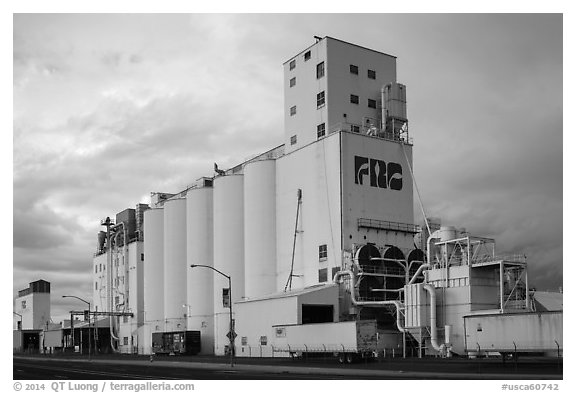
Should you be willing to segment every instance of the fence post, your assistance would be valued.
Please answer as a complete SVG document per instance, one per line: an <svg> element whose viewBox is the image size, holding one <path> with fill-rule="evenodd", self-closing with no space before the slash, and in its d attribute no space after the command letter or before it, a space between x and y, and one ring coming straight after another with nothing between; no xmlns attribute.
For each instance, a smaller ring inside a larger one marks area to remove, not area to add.
<svg viewBox="0 0 576 393"><path fill-rule="evenodd" d="M560 366L560 347L558 342L556 341L558 340L554 340L555 344L556 342L557 348L557 368L561 367Z"/></svg>
<svg viewBox="0 0 576 393"><path fill-rule="evenodd" d="M275 346L271 345L272 354L272 358L274 358L274 347Z"/></svg>
<svg viewBox="0 0 576 393"><path fill-rule="evenodd" d="M476 358L477 358L476 362L477 362L478 369L478 373L480 373L480 356L481 348L478 342L477 344L476 342L478 350Z"/></svg>
<svg viewBox="0 0 576 393"><path fill-rule="evenodd" d="M515 372L517 372L517 358L518 360L517 351L517 347L514 341L513 340L514 350L514 358Z"/></svg>

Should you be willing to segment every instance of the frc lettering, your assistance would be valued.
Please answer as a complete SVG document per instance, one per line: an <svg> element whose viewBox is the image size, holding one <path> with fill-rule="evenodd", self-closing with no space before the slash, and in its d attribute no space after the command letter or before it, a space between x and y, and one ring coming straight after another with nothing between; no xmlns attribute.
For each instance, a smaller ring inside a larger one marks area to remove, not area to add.
<svg viewBox="0 0 576 393"><path fill-rule="evenodd" d="M369 158L359 156L355 156L355 184L364 185L369 185L376 188L389 188L393 190L401 190L403 185L402 180L402 167L400 164L392 162L386 163L385 161Z"/></svg>

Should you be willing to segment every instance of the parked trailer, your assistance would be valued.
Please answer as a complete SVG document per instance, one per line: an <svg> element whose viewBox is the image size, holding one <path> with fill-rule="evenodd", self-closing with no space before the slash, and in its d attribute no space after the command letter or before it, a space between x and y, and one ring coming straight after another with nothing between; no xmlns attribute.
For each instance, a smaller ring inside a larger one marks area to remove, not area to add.
<svg viewBox="0 0 576 393"><path fill-rule="evenodd" d="M275 336L274 351L289 352L291 356L319 353L331 353L338 358L341 363L351 363L360 358L372 358L377 356L377 348L378 340L376 320L365 320L363 321L352 321L329 323L318 323L298 325L278 325L274 326L276 332Z"/></svg>
<svg viewBox="0 0 576 393"><path fill-rule="evenodd" d="M498 352L503 355L510 354L542 354L560 356L563 349L563 311L552 311L550 312L525 312L500 314L468 315L464 317L466 348L467 353L474 355L492 352Z"/></svg>
<svg viewBox="0 0 576 393"><path fill-rule="evenodd" d="M174 332L160 332L152 333L152 350L154 354L159 355L165 354L168 355L196 355L200 352L201 348L200 331L178 331Z"/></svg>

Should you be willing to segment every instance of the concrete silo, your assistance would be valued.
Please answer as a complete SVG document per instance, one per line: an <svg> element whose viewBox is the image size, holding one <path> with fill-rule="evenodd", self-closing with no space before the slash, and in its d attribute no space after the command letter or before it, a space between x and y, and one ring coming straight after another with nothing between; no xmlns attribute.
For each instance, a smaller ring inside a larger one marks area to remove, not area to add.
<svg viewBox="0 0 576 393"><path fill-rule="evenodd" d="M190 268L191 264L213 265L213 187L203 187L189 190L186 197L187 253L187 298L185 306L187 317L187 330L196 330L201 332L201 354L214 354L214 309L213 292L214 272L206 268Z"/></svg>
<svg viewBox="0 0 576 393"><path fill-rule="evenodd" d="M184 316L186 312L185 308L182 306L186 304L186 276L187 272L186 241L186 201L184 198L167 200L164 205L164 323L164 331L177 331L186 329L186 321Z"/></svg>
<svg viewBox="0 0 576 393"><path fill-rule="evenodd" d="M229 175L227 176L220 176L214 179L214 202L213 206L214 216L214 268L231 277L232 285L232 303L241 300L244 296L244 193L243 189L244 175ZM228 281L220 274L213 272L214 291L215 337L215 353L219 355L224 354L229 341L226 335L229 330L229 309L223 305L223 289L228 287Z"/></svg>
<svg viewBox="0 0 576 393"><path fill-rule="evenodd" d="M247 299L272 293L276 291L276 170L275 160L262 160L249 163L244 167L244 224L245 248L244 252L245 264L245 295Z"/></svg>
<svg viewBox="0 0 576 393"><path fill-rule="evenodd" d="M155 208L144 211L144 276L143 281L144 289L143 293L144 299L144 321L149 330L149 334L144 334L145 340L144 347L147 352L151 350L152 345L151 336L152 332L163 331L164 311L164 269L163 265L164 257L164 208Z"/></svg>

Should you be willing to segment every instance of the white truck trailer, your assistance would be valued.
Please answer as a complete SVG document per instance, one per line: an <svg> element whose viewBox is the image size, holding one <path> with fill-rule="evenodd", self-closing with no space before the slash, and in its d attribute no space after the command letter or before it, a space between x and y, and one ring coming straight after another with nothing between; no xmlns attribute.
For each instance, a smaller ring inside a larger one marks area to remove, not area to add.
<svg viewBox="0 0 576 393"><path fill-rule="evenodd" d="M298 325L275 325L274 351L288 352L293 356L315 353L331 353L343 363L351 363L357 359L377 357L378 347L378 338L376 320L365 320L361 321L352 321L329 323L317 323Z"/></svg>

